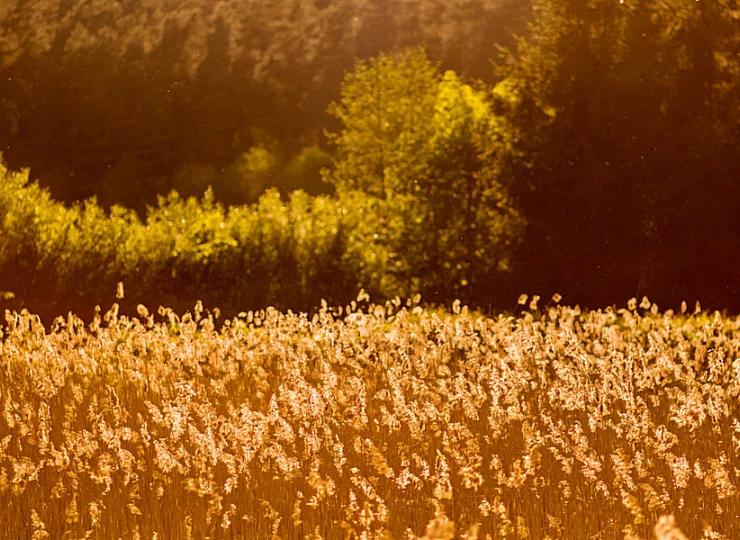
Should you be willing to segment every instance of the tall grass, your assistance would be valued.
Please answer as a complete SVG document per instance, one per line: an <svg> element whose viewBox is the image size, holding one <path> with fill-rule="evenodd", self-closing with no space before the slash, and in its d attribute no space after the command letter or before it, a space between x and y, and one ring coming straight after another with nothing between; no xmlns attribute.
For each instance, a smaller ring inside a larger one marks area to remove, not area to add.
<svg viewBox="0 0 740 540"><path fill-rule="evenodd" d="M47 330L32 313L7 313L0 346L0 508L0 530L14 538L399 538L588 539L685 538L727 538L740 538L739 460L740 321L715 314L641 313L638 308L589 312L556 306L518 317L485 318L457 305L450 314L395 303L324 309L313 317L270 309L242 314L219 328L201 306L181 317L166 308L153 315L142 305L136 318L118 316L117 306L88 326L72 314Z"/></svg>

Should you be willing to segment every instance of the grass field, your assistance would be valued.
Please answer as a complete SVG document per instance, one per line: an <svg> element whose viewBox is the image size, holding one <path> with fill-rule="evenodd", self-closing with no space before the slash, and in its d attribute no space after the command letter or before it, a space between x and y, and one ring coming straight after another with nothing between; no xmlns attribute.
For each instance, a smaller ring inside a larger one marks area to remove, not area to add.
<svg viewBox="0 0 740 540"><path fill-rule="evenodd" d="M484 317L456 305L452 314L399 303L345 307L341 312L325 308L312 317L268 310L217 323L199 307L182 317L163 308L153 315L140 305L138 318L119 316L116 307L90 324L71 316L46 330L32 314L7 313L0 344L0 509L0 536L11 538L390 538L629 539L740 538L740 420L740 320L709 313L682 314L637 308L589 312L553 305L517 316Z"/></svg>

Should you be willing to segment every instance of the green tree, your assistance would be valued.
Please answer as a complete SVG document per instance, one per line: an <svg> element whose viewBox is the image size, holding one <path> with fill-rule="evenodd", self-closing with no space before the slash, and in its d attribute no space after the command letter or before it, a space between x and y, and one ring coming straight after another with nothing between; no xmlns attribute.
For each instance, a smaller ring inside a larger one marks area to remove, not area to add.
<svg viewBox="0 0 740 540"><path fill-rule="evenodd" d="M495 275L507 267L509 254L516 242L521 222L509 203L506 191L498 181L497 153L506 142L501 122L493 113L488 93L464 83L452 70L442 74L421 49L414 49L395 56L383 55L367 63L361 62L353 73L348 74L342 87L342 100L329 109L341 122L342 130L328 135L338 151L335 166L327 175L341 194L355 189L384 201L402 200L395 208L404 210L406 233L397 235L400 244L393 246L391 252L403 255L399 268L405 268L409 276L421 277L421 286L427 295L454 294L468 298L490 294L496 287Z"/></svg>
<svg viewBox="0 0 740 540"><path fill-rule="evenodd" d="M329 112L341 122L341 131L326 134L339 154L329 178L338 188L360 190L377 197L386 198L391 194L412 193L419 189L418 180L427 177L430 157L429 144L433 135L432 121L441 76L438 66L431 63L422 50L416 49L396 56L384 55L366 62L359 62L355 70L347 74L341 89L341 100L330 105Z"/></svg>

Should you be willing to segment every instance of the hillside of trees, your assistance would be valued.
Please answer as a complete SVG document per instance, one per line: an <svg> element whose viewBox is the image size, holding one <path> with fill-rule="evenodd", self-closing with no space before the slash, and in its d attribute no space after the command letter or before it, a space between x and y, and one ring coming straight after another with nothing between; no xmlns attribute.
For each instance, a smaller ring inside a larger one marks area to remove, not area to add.
<svg viewBox="0 0 740 540"><path fill-rule="evenodd" d="M326 191L312 167L320 156L309 157L310 164L301 163L301 149L320 146L325 150L323 130L332 126L326 107L338 97L344 73L353 69L355 61L423 44L431 57L468 76L492 79L491 59L500 44L512 44L512 33L523 31L532 3L510 0L479 0L458 3L439 0L278 0L176 0L6 0L0 8L1 130L0 150L13 168L28 166L57 199L72 201L96 194L105 204L122 203L140 209L171 188L202 195L208 180L226 170L222 198L232 204L252 202L268 185ZM278 164L255 157L250 164L239 163L246 152L259 153L266 148ZM239 168L250 168L247 189L231 186Z"/></svg>
<svg viewBox="0 0 740 540"><path fill-rule="evenodd" d="M421 294L428 302L445 303L457 298L479 308L511 307L520 293L561 294L568 302L597 307L644 295L669 308L699 299L707 307L740 310L740 218L740 9L735 1L653 0L469 0L297 1L12 0L0 6L0 148L5 164L0 185L0 287L10 304L53 313L107 302L119 280L131 285L131 300L191 305L198 298L233 309L261 307L308 309L323 298L347 302L363 287L378 299Z"/></svg>

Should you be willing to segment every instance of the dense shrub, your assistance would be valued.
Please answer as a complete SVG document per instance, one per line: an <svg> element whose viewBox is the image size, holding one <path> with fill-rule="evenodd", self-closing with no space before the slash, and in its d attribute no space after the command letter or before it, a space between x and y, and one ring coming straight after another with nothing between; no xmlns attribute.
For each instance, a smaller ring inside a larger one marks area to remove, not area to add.
<svg viewBox="0 0 740 540"><path fill-rule="evenodd" d="M362 268L364 264L344 265L347 252L356 258L366 254L356 246L348 251L346 242L359 242L363 238L346 234L346 224L359 221L354 214L362 211L359 202L343 209L338 201L325 197L312 197L298 190L285 202L274 189L263 195L255 205L227 208L214 201L211 190L201 198L182 198L175 192L161 198L142 221L133 211L115 206L107 213L93 199L68 207L51 199L48 192L29 180L28 171L9 172L3 165L0 171L0 291L15 293L14 304L51 315L71 309L86 313L96 304L109 302L120 280L126 285L126 303L130 307L142 301L190 307L197 298L232 310L267 304L304 309L319 303L321 297L339 302L362 286L359 275L351 275L352 268Z"/></svg>
<svg viewBox="0 0 740 540"><path fill-rule="evenodd" d="M215 201L211 189L202 198L182 197L175 192L160 197L157 205L149 208L143 220L133 211L116 206L105 212L94 199L68 207L52 199L48 191L29 181L29 171L11 172L2 165L0 177L0 291L13 293L14 298L4 300L6 307L28 307L47 318L71 311L90 315L95 305L110 303L120 281L125 285L124 309L133 310L138 303L161 304L186 309L199 299L228 313L270 305L286 309L310 310L324 299L336 303L350 301L363 287L375 298L409 297L421 291L424 278L417 263L425 244L419 242L427 222L421 217L419 200L407 195L383 199L355 190L344 191L338 197L312 196L297 190L284 201L276 189L268 190L254 205L226 207Z"/></svg>

